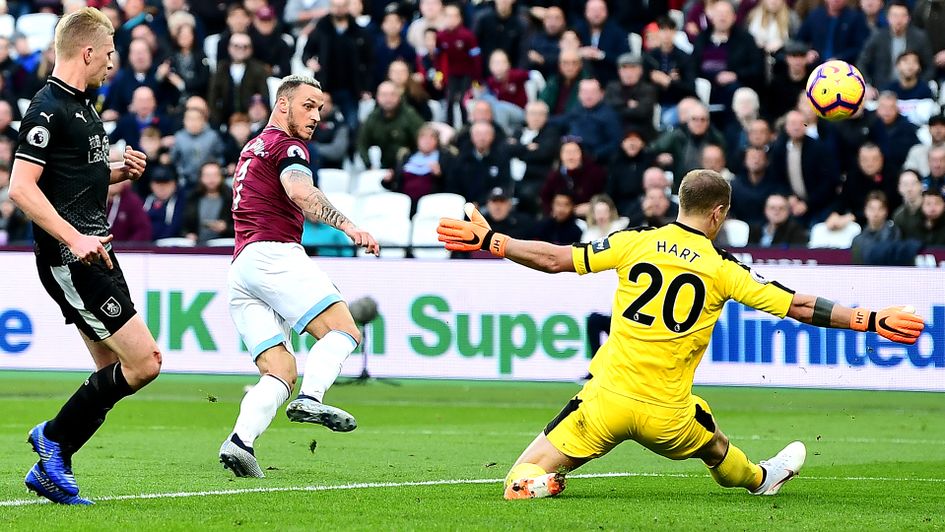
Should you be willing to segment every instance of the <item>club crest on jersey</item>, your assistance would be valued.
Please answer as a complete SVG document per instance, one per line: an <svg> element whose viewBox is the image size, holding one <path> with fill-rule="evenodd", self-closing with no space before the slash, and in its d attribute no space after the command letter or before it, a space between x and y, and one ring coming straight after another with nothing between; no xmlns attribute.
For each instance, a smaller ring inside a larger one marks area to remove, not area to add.
<svg viewBox="0 0 945 532"><path fill-rule="evenodd" d="M112 318L116 317L120 315L122 310L121 305L116 301L114 297L110 297L101 307L101 309L107 316Z"/></svg>
<svg viewBox="0 0 945 532"><path fill-rule="evenodd" d="M262 157L266 156L264 140L258 137L252 141L245 146L241 152L241 154L247 153L251 152L258 157Z"/></svg>
<svg viewBox="0 0 945 532"><path fill-rule="evenodd" d="M766 279L761 275L755 271L754 270L750 270L750 274L751 278L760 284L764 284L762 285L768 284L769 281Z"/></svg>
<svg viewBox="0 0 945 532"><path fill-rule="evenodd" d="M291 145L287 150L287 156L291 158L292 157L297 157L306 160L308 159L307 155L301 147L297 145Z"/></svg>
<svg viewBox="0 0 945 532"><path fill-rule="evenodd" d="M610 248L609 237L603 237L593 241L591 244L595 253L604 251Z"/></svg>
<svg viewBox="0 0 945 532"><path fill-rule="evenodd" d="M34 126L29 132L27 136L27 140L29 144L40 148L44 148L48 145L50 137L50 133L45 127L39 126Z"/></svg>

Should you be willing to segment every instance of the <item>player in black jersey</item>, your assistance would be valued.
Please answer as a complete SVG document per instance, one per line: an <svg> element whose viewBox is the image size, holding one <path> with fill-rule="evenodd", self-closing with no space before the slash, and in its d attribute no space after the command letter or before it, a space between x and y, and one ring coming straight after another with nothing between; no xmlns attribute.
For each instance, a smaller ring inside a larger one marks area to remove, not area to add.
<svg viewBox="0 0 945 532"><path fill-rule="evenodd" d="M108 184L139 177L146 167L145 154L127 148L122 162L109 164L109 143L101 119L91 104L112 65L114 27L100 11L88 7L62 17L56 28L55 41L57 61L49 81L34 97L22 121L19 142L11 175L10 198L33 220L37 266L43 286L60 307L66 322L75 324L90 351L97 371L89 376L53 419L35 426L28 439L40 459L26 476L26 487L51 500L65 504L91 504L77 495L79 490L71 466L72 455L87 442L104 421L107 412L119 401L152 381L160 373L161 352L141 317L137 315L121 270L111 246L105 209Z"/></svg>

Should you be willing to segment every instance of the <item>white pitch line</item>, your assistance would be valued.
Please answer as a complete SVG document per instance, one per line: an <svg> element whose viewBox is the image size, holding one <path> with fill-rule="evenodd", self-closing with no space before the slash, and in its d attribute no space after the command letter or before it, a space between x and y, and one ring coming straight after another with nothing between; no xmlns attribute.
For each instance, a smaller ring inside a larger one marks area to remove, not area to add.
<svg viewBox="0 0 945 532"><path fill-rule="evenodd" d="M140 494L98 497L93 500L99 502L158 499L167 499L263 493L308 492L362 489L411 487L501 483L505 479L495 478L493 479L467 479L391 482L356 483L336 485L321 485L286 487L266 487L184 492ZM680 473L615 472L604 473L573 474L568 477L590 479L597 478L628 478L632 477L653 478L703 478L703 475ZM803 480L824 481L882 482L908 482L945 483L945 478L907 478L885 477L814 477L802 476ZM0 501L0 507L13 507L45 504L50 502L41 498Z"/></svg>

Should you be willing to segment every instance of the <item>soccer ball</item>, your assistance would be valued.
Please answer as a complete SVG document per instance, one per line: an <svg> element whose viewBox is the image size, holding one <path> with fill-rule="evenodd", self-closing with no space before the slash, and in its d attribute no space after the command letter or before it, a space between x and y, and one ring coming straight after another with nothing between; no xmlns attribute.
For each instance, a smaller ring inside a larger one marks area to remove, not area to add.
<svg viewBox="0 0 945 532"><path fill-rule="evenodd" d="M863 104L866 88L866 84L862 75L855 66L840 60L833 60L822 64L815 69L808 78L806 89L807 98L815 112L818 116L829 121L837 121L846 119L855 114Z"/></svg>

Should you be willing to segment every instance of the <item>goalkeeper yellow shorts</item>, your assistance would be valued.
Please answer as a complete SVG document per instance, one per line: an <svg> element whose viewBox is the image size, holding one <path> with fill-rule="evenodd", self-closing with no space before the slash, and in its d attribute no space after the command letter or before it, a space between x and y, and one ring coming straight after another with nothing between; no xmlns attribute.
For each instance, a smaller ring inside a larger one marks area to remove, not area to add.
<svg viewBox="0 0 945 532"><path fill-rule="evenodd" d="M590 379L582 389L547 426L544 432L551 444L565 455L576 458L595 458L604 455L624 440L634 440L658 454L676 460L687 459L711 440L715 430L715 423L708 405L702 398L693 395L689 405L681 408L664 407L641 401L601 388L594 379Z"/></svg>

